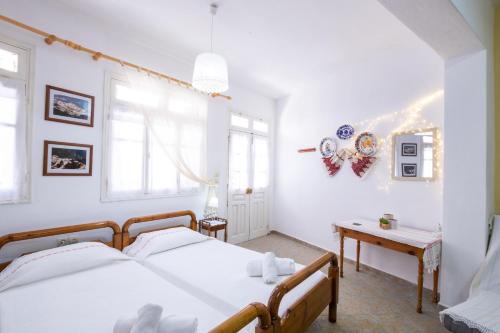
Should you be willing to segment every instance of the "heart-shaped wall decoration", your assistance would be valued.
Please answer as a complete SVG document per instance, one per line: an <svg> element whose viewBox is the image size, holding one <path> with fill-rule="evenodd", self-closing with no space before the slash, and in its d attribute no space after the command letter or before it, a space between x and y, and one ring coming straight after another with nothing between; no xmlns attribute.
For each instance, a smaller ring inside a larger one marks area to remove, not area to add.
<svg viewBox="0 0 500 333"><path fill-rule="evenodd" d="M332 156L330 157L324 157L322 158L325 165L330 176L334 176L341 168L345 160L345 159L350 158L350 157L352 153L349 151L345 149L341 149Z"/></svg>
<svg viewBox="0 0 500 333"><path fill-rule="evenodd" d="M360 154L355 154L350 157L351 163L351 167L353 171L358 177L363 178L368 172L371 168L375 162L377 158L376 157L364 156Z"/></svg>

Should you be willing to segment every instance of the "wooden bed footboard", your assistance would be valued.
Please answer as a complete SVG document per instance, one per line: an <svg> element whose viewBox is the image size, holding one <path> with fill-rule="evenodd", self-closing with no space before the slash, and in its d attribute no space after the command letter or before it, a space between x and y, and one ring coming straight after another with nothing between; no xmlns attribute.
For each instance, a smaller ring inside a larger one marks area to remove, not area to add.
<svg viewBox="0 0 500 333"><path fill-rule="evenodd" d="M334 253L328 252L309 265L288 278L278 285L274 290L268 302L268 306L270 313L272 322L274 327L280 327L280 332L293 333L304 332L328 305L329 309L329 321L333 323L336 322L337 314L339 279L339 271L337 258ZM317 271L329 263L328 276L324 278L299 299L292 304L286 311L282 319L279 315L279 308L283 297L289 292Z"/></svg>
<svg viewBox="0 0 500 333"><path fill-rule="evenodd" d="M112 229L113 233L113 237L111 242L102 242L105 244L120 250L121 248L121 229L114 221L100 221L91 223L68 226L46 229L37 230L8 234L0 237L0 249L4 246L9 243L26 240L61 235L85 231L108 228ZM0 263L0 271L1 271L10 264L10 260L9 262Z"/></svg>
<svg viewBox="0 0 500 333"><path fill-rule="evenodd" d="M127 220L123 226L122 231L122 248L127 246L134 242L137 236L143 233L161 230L180 226L181 225L166 227L162 227L154 229L150 229L139 233L134 237L130 237L130 229L131 225L139 223L156 221L179 217L188 216L190 217L190 228L195 231L197 231L198 224L197 221L196 216L193 211L187 210L173 212L157 214L145 216L131 218Z"/></svg>
<svg viewBox="0 0 500 333"><path fill-rule="evenodd" d="M252 303L220 324L216 327L209 331L209 333L234 333L239 331L249 324L255 319L258 318L258 323L255 329L255 333L268 333L275 332L271 322L271 316L266 306L261 303Z"/></svg>

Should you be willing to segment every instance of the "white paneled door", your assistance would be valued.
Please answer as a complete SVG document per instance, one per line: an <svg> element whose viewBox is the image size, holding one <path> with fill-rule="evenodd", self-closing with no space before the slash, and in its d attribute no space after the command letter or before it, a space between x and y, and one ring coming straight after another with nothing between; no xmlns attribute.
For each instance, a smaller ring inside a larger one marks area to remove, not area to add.
<svg viewBox="0 0 500 333"><path fill-rule="evenodd" d="M229 221L228 225L229 241L232 243L238 243L267 234L268 230L268 198L269 176L269 145L268 138L265 136L243 131L231 130L229 137L229 150L228 213Z"/></svg>

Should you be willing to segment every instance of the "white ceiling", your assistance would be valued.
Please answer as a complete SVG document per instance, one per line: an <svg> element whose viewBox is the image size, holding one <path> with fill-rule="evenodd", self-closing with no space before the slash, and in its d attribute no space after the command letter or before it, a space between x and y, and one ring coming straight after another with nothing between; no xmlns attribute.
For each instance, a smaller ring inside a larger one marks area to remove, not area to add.
<svg viewBox="0 0 500 333"><path fill-rule="evenodd" d="M293 90L297 82L311 80L329 71L334 71L336 67L363 61L366 57L397 49L410 50L422 42L381 5L375 0L315 0L311 1L285 0L220 0L218 13L215 19L214 38L214 51L224 55L229 62L230 80L274 98L283 96ZM208 10L210 0L58 0L73 9L102 21L111 27L141 39L142 42L192 64L197 53L209 49L210 16Z"/></svg>

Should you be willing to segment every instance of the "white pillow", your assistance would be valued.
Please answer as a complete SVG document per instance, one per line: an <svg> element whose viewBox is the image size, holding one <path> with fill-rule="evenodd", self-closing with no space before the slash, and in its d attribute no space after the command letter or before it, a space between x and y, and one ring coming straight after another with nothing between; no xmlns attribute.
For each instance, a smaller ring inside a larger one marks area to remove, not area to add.
<svg viewBox="0 0 500 333"><path fill-rule="evenodd" d="M133 244L126 247L123 251L126 255L139 259L143 259L153 254L166 251L187 245L202 242L211 238L185 227L177 227L159 231L144 233L139 235Z"/></svg>
<svg viewBox="0 0 500 333"><path fill-rule="evenodd" d="M96 242L84 242L61 247L40 251L17 258L0 273L0 292L15 287L25 285L39 281L82 271L96 267L110 264L117 261L130 260L130 258L124 255L119 251L104 244Z"/></svg>

